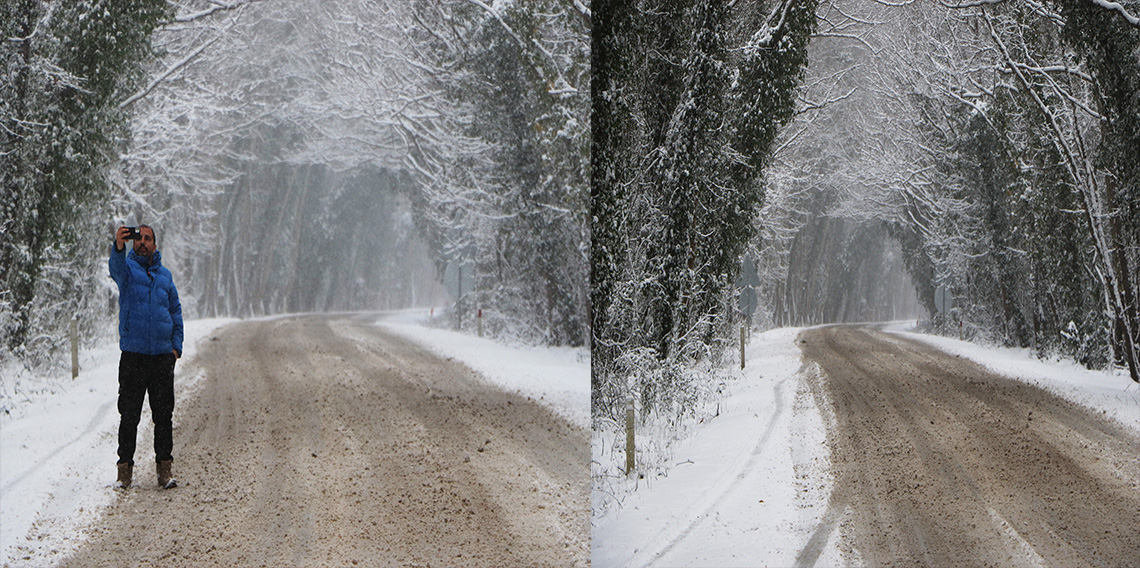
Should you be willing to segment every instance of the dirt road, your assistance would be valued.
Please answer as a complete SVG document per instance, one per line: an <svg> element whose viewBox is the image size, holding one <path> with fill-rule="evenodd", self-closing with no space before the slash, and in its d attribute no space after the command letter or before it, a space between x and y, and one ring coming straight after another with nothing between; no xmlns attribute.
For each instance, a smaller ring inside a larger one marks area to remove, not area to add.
<svg viewBox="0 0 1140 568"><path fill-rule="evenodd" d="M135 486L109 509L88 543L62 566L586 566L589 557L588 478L589 434L533 402L482 383L465 367L436 357L367 323L375 319L323 316L242 323L222 329L195 358L206 374L198 393L180 399L175 420L175 472L183 486L166 492L155 488L148 444L140 441Z"/></svg>
<svg viewBox="0 0 1140 568"><path fill-rule="evenodd" d="M836 326L806 331L799 337L806 360L818 363L817 393L829 401L834 413L828 428L835 482L824 524L800 556L799 565L811 565L826 536L838 523L842 537L841 549L855 550L865 564L876 566L1137 566L1140 559L1140 439L1095 414L1032 386L996 376L979 366L907 339L864 327Z"/></svg>

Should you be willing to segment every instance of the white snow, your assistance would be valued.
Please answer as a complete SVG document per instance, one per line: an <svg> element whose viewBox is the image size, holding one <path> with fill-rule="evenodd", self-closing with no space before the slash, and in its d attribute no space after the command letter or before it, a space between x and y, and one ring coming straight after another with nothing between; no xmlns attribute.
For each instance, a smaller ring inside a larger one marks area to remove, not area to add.
<svg viewBox="0 0 1140 568"><path fill-rule="evenodd" d="M689 436L673 445L666 475L617 479L593 490L615 504L595 509L592 555L594 567L664 565L791 566L822 520L831 485L823 416L828 406L808 393L800 352L793 340L801 329L786 328L753 335L748 346L747 366L720 402L720 415L691 426ZM83 527L95 521L113 497L118 349L112 344L82 352L80 377L54 392L30 396L0 420L0 565L16 567L50 565L81 542ZM590 357L584 349L507 346L461 333L425 327L426 313L420 309L385 317L377 323L438 353L466 364L493 383L536 399L581 426L589 426ZM998 373L1041 386L1140 431L1140 389L1122 372L1089 371L1070 361L1039 361L1028 350L987 347L947 338L912 333L898 323L887 330L912 337L983 364ZM194 345L220 326L237 320L195 320L186 323L186 355L175 378L180 398L199 386L201 376L182 372L195 354ZM853 561L839 556L836 533L830 533L816 565ZM599 442L612 448L608 460L623 456L615 433L593 435L597 461ZM149 435L149 410L145 405L140 440ZM139 442L141 456L150 444Z"/></svg>
<svg viewBox="0 0 1140 568"><path fill-rule="evenodd" d="M721 399L719 417L686 427L689 435L673 445L666 475L615 479L595 474L592 560L595 568L658 566L794 566L812 537L823 544L813 562L818 566L863 564L857 553L840 554L837 517L823 524L831 484L824 415L830 412L830 403L811 396L807 378L818 372L816 365L804 365L794 340L801 329L784 328L752 336L749 343L745 371ZM911 333L907 325L896 323L885 327L889 332L919 339L947 352L974 360L998 373L1039 386L1140 431L1140 391L1124 372L1088 370L1071 361L1040 361L1028 350L983 346L947 338ZM617 470L609 461L624 460L624 437L618 432L594 432L594 469Z"/></svg>
<svg viewBox="0 0 1140 568"><path fill-rule="evenodd" d="M118 416L117 407L119 349L116 342L81 352L79 378L60 384L54 392L39 393L23 401L8 414L0 416L0 531L0 565L8 567L49 565L57 561L81 542L83 527L95 521L114 496ZM184 359L176 366L176 391L180 398L196 386L202 376L181 371L194 356L196 343L219 327L236 320L211 319L185 322ZM153 459L146 459L152 445L147 441L152 436L149 407L144 404L136 453L136 478L153 475ZM179 418L176 406L175 425Z"/></svg>
<svg viewBox="0 0 1140 568"><path fill-rule="evenodd" d="M53 393L33 394L0 419L0 564L6 567L41 566L54 564L83 541L83 528L97 521L115 495L111 485L115 478L118 414L116 410L118 351L116 343L81 352L81 374L75 381L63 382ZM428 347L432 352L461 361L493 383L533 398L585 428L589 425L590 358L586 349L505 346L492 341L448 331L421 327L427 311L400 312L379 324ZM176 392L180 401L201 386L201 374L184 372L195 353L195 344L218 328L237 319L186 321L185 357L176 370ZM144 403L136 461L136 480L153 477L153 460L147 459L152 434L148 407ZM180 418L176 407L175 426Z"/></svg>
<svg viewBox="0 0 1140 568"><path fill-rule="evenodd" d="M534 399L573 423L588 429L590 425L590 356L587 348L523 346L510 346L467 334L425 326L429 315L428 310L409 310L382 317L377 324L416 342L439 355L457 360L480 374L484 379L505 389Z"/></svg>
<svg viewBox="0 0 1140 568"><path fill-rule="evenodd" d="M999 374L1040 387L1066 399L1106 415L1134 431L1140 432L1140 388L1129 377L1126 371L1118 370L1100 371L1087 369L1072 360L1057 360L1047 361L1036 358L1030 349L985 346L950 338L912 332L913 322L897 322L885 328L886 331L923 341L948 353L962 356L980 364Z"/></svg>
<svg viewBox="0 0 1140 568"><path fill-rule="evenodd" d="M800 351L793 341L801 329L783 328L752 336L747 348L746 367L739 379L731 383L720 405L720 414L694 427L690 436L674 446L667 476L625 480L594 488L595 498L616 498L618 505L594 508L592 562L596 568L652 566L791 566L823 516L830 491L825 427L817 403L806 389ZM598 446L616 442L595 437L595 460L621 458L623 451L615 451L607 458ZM819 560L829 562L839 558L834 538L829 538Z"/></svg>

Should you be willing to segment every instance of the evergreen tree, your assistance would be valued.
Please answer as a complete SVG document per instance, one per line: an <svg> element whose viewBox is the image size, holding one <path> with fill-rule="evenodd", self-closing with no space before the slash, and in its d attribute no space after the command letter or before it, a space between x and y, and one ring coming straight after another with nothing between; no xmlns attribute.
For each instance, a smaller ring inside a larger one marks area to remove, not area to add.
<svg viewBox="0 0 1140 568"><path fill-rule="evenodd" d="M59 336L63 320L73 314L79 302L61 306L58 295L86 296L82 287L92 285L94 240L103 246L109 239L101 222L110 193L107 179L108 169L126 135L127 112L118 106L137 86L142 76L142 63L150 54L150 33L170 17L171 9L165 0L97 0L51 3L35 0L6 1L0 11L4 79L0 83L0 120L3 124L3 165L0 169L0 227L5 235L0 245L1 321L4 346L20 357L30 339L42 336ZM56 303L34 315L34 305L43 296L44 272L49 265L63 268L54 275Z"/></svg>
<svg viewBox="0 0 1140 568"><path fill-rule="evenodd" d="M1115 276L1108 295L1115 298L1112 338L1118 362L1128 366L1133 380L1140 382L1140 252L1140 160L1136 160L1140 147L1140 26L1130 23L1115 12L1094 3L1052 1L1065 22L1060 35L1088 67L1095 82L1100 139L1096 154L1097 165L1105 172L1103 198L1107 216L1110 263Z"/></svg>
<svg viewBox="0 0 1140 568"><path fill-rule="evenodd" d="M595 4L593 109L592 256L593 338L595 415L608 414L629 394L626 379L637 373L633 389L647 412L657 407L684 409L693 395L689 367L699 362L719 364L733 317L732 293L743 251L754 231L753 221L763 201L762 176L777 132L793 115L795 91L806 63L806 46L815 22L815 1L798 1L728 4L699 0L678 0L667 2L602 2Z"/></svg>
<svg viewBox="0 0 1140 568"><path fill-rule="evenodd" d="M914 202L908 213L921 221L895 232L903 241L910 271L920 290L947 284L956 304L950 319L967 324L968 333L990 334L1009 344L1034 347L1042 356L1061 352L1095 368L1109 363L1111 353L1138 379L1137 258L1136 161L1124 158L1140 146L1140 61L1135 54L1140 45L1140 29L1104 6L1085 2L1053 2L1039 7L1016 1L950 9L963 10L962 30L986 30L980 40L991 49L969 48L969 69L985 69L989 64L999 75L971 77L971 92L952 84L937 94L912 94L910 99L926 155L936 170L929 194Z"/></svg>

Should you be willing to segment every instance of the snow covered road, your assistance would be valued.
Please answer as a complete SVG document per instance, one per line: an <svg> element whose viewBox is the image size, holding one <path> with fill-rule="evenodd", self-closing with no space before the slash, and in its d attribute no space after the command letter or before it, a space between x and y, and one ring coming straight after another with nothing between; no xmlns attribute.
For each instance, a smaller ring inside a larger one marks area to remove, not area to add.
<svg viewBox="0 0 1140 568"><path fill-rule="evenodd" d="M860 326L832 326L807 330L799 337L806 358L819 364L814 386L833 402L834 414L828 432L834 482L823 532L839 527L847 560L878 566L902 565L1115 566L1135 565L1140 553L1140 445L1137 434L1099 414L1038 387L1003 377L977 364L912 339Z"/></svg>
<svg viewBox="0 0 1140 568"><path fill-rule="evenodd" d="M586 509L588 445L586 431L525 396L512 394L478 379L471 371L374 325L376 316L309 316L240 323L217 332L217 339L203 343L196 361L205 377L200 392L184 404L175 427L176 473L184 486L165 492L152 487L153 465L136 473L137 486L113 503L90 532L90 540L62 566L359 565L580 566L588 559L589 533Z"/></svg>

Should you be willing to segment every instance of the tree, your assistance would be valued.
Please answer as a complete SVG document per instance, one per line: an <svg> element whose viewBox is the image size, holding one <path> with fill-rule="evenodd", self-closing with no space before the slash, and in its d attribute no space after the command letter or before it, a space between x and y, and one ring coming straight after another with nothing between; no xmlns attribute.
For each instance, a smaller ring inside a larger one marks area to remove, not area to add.
<svg viewBox="0 0 1140 568"><path fill-rule="evenodd" d="M184 294L205 314L271 313L285 309L365 308L381 298L342 289L356 278L325 284L317 268L359 274L369 285L420 272L422 263L434 261L441 274L446 263L466 254L475 263L478 288L457 304L459 317L480 302L488 311L487 330L539 342L581 344L586 334L585 299L588 228L585 215L585 94L578 89L589 79L584 50L589 16L578 3L552 2L493 8L481 2L394 2L379 0L347 3L275 2L210 13L159 34L169 56L154 66L154 75L168 77L140 101L135 140L123 164L121 211L140 211L180 228L174 236L193 287ZM411 245L376 223L400 218L409 208L416 225L395 225L422 234L429 248L425 255L401 256L384 272L365 254L347 255L322 234L332 232ZM353 202L357 211L368 210L366 194L384 208L371 217L350 214L340 207Z"/></svg>
<svg viewBox="0 0 1140 568"><path fill-rule="evenodd" d="M1125 7L1111 10L1092 2L1031 3L1008 1L905 8L905 21L889 53L887 97L910 109L891 118L901 126L918 125L913 146L921 150L891 161L922 164L891 196L878 202L883 218L897 217L893 231L902 240L912 275L929 310L933 307L931 290L942 287L958 300L948 319L970 326L968 332L992 334L1009 343L1035 347L1043 354L1060 350L1094 366L1104 364L1112 351L1135 374L1134 283L1128 220L1136 218L1129 199L1118 200L1117 181L1134 175L1118 159L1121 145L1136 145L1133 128L1124 136L1116 127L1136 119L1136 105L1127 95L1113 98L1105 93L1135 93L1137 29Z"/></svg>
<svg viewBox="0 0 1140 568"><path fill-rule="evenodd" d="M74 315L90 298L83 290L98 287L93 277L96 249L92 236L106 230L99 220L109 198L108 169L127 134L128 113L118 106L142 80L142 63L150 54L150 33L171 15L166 1L148 0L53 2L25 0L5 3L0 13L5 41L3 45L4 74L0 111L4 137L0 221L5 237L0 245L0 269L3 339L7 351L21 358L33 352L37 359L56 345L64 320Z"/></svg>
<svg viewBox="0 0 1140 568"><path fill-rule="evenodd" d="M753 220L764 200L760 180L779 130L793 115L796 93L806 61L806 45L815 21L814 2L747 3L730 7L715 2L677 1L664 3L601 3L595 11L593 107L592 248L593 384L595 416L611 414L633 393L646 412L659 409L683 413L699 387L693 382L691 366L701 362L716 365L724 351L728 328L733 319L732 292L744 249L754 230Z"/></svg>

